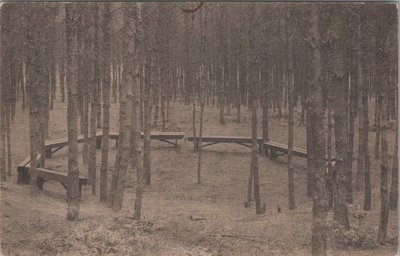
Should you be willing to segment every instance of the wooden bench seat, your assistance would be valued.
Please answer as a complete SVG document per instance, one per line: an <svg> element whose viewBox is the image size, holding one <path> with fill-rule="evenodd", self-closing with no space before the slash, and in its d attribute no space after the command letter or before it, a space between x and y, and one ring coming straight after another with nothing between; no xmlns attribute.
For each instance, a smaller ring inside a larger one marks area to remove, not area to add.
<svg viewBox="0 0 400 256"><path fill-rule="evenodd" d="M201 141L206 143L208 144L202 144L201 146L202 148L208 146L209 146L220 143L233 143L248 147L251 147L252 139L251 137L230 136L202 136ZM189 141L194 141L194 136L190 136L186 138ZM258 137L257 142L259 145L262 141L262 139L260 138L259 139ZM196 141L198 142L200 137L196 137Z"/></svg>
<svg viewBox="0 0 400 256"><path fill-rule="evenodd" d="M251 147L252 139L251 137L229 136L210 136L202 136L202 142L208 143L200 145L202 148L207 146L214 145L220 143L235 143L247 147ZM288 145L271 141L263 143L262 138L257 138L257 142L261 148L262 144L267 151L271 159L275 159L281 155L287 154L288 150ZM293 155L298 157L307 158L307 152L305 149L294 147L293 150ZM186 138L190 141L194 141L194 136L190 136ZM197 142L200 140L196 137Z"/></svg>
<svg viewBox="0 0 400 256"><path fill-rule="evenodd" d="M52 154L66 146L68 146L68 138L63 138L61 139L47 140L45 143L45 154L46 158L51 158L52 156ZM96 135L96 144L97 148L100 148L101 146L102 132L97 132ZM81 143L85 141L85 139L83 135L79 135L78 138L78 143ZM88 140L90 138L89 136Z"/></svg>
<svg viewBox="0 0 400 256"><path fill-rule="evenodd" d="M57 181L61 183L64 187L67 190L70 178L69 178L67 173L62 173L47 169L43 168L38 168L36 169L37 173L37 185L40 190L43 190L43 186L46 181L51 180ZM18 181L19 183L28 184L30 183L30 163L23 168L21 168L17 169L18 173ZM80 176L79 179L79 196L81 196L81 194L82 186L87 185L87 178L85 177Z"/></svg>
<svg viewBox="0 0 400 256"><path fill-rule="evenodd" d="M267 141L269 142L264 143L264 148L265 146L268 151L269 149L269 155L270 159L276 159L278 156L287 154L288 152L288 145L271 141ZM293 148L292 154L295 156L297 156L303 158L307 158L307 150L305 149L294 147Z"/></svg>
<svg viewBox="0 0 400 256"><path fill-rule="evenodd" d="M178 140L182 140L185 136L185 132L165 132L151 131L150 134L150 138L154 140L158 140L164 142L174 145L176 147L178 147ZM115 132L111 132L109 133L109 137L110 139L114 139L116 140L116 144L118 144L119 133ZM144 138L144 134L145 133L141 132L140 137L142 139Z"/></svg>

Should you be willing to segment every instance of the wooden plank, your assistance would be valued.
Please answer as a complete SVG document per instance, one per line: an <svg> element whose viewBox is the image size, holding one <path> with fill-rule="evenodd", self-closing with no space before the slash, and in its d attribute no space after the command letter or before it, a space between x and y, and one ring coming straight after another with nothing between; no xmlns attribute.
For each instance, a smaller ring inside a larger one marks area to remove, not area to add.
<svg viewBox="0 0 400 256"><path fill-rule="evenodd" d="M30 163L31 159L30 160L30 156L24 159L24 160L17 164L17 166L25 167L26 165Z"/></svg>
<svg viewBox="0 0 400 256"><path fill-rule="evenodd" d="M55 172L55 171L42 168L37 168L37 174L38 176L47 178L53 180L61 182L68 182L68 177L67 173L65 173Z"/></svg>
<svg viewBox="0 0 400 256"><path fill-rule="evenodd" d="M18 166L23 167L30 167L30 163L31 161L30 157L27 157L27 158L22 161L22 162L17 165L18 168ZM37 166L39 166L40 162L41 155L39 152L36 157L37 161Z"/></svg>
<svg viewBox="0 0 400 256"><path fill-rule="evenodd" d="M68 182L68 180L69 178L67 173L63 173L43 168L36 168L38 177L42 177L57 181L62 182ZM79 179L82 180L87 180L87 178L82 176L79 176ZM27 169L30 173L30 167L27 167Z"/></svg>
<svg viewBox="0 0 400 256"><path fill-rule="evenodd" d="M60 139L48 140L45 142L45 147L46 149L53 148L61 147L69 145L68 144L68 138L64 138ZM84 142L85 139L83 135L79 135L78 138L78 143L80 143ZM102 136L102 132L97 132L96 134L96 138L101 138ZM88 139L90 138L89 136Z"/></svg>
<svg viewBox="0 0 400 256"><path fill-rule="evenodd" d="M244 143L252 143L252 138L250 137L230 136L202 136L202 142L208 142L227 143L239 143L237 144ZM190 141L194 141L194 137L192 136L190 136L186 138ZM257 140L257 144L258 143L262 142L262 138L258 138ZM196 137L196 141L197 140L200 138Z"/></svg>
<svg viewBox="0 0 400 256"><path fill-rule="evenodd" d="M151 139L159 139L157 140L164 139L183 139L185 134L182 132L161 132L153 131L149 133L151 134L150 135ZM141 131L141 139L143 139L144 135L143 131L142 133Z"/></svg>

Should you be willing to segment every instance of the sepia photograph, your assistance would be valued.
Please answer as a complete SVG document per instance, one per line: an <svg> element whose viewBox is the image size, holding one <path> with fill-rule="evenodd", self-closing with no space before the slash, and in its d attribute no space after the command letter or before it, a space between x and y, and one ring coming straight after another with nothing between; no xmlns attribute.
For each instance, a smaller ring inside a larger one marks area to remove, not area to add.
<svg viewBox="0 0 400 256"><path fill-rule="evenodd" d="M310 1L190 2L153 1L135 2L63 2L53 1L9 2L0 2L0 256L95 256L99 255L140 256L400 256L398 157L398 56L398 2L337 2Z"/></svg>

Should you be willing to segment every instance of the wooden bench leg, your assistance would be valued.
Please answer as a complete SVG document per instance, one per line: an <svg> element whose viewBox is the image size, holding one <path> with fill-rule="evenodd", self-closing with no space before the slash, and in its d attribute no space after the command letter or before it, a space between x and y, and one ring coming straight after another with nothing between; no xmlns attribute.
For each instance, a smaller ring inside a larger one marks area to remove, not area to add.
<svg viewBox="0 0 400 256"><path fill-rule="evenodd" d="M41 177L37 177L37 186L39 190L43 190L43 187L46 180L44 179L46 178Z"/></svg>
<svg viewBox="0 0 400 256"><path fill-rule="evenodd" d="M102 141L101 136L100 138L96 138L96 147L97 149L101 149Z"/></svg>
<svg viewBox="0 0 400 256"><path fill-rule="evenodd" d="M116 141L116 149L118 146L118 140L119 142L118 138L114 141Z"/></svg>
<svg viewBox="0 0 400 256"><path fill-rule="evenodd" d="M276 150L271 148L269 151L269 156L270 160L276 160L278 156Z"/></svg>
<svg viewBox="0 0 400 256"><path fill-rule="evenodd" d="M47 158L51 158L52 156L52 150L50 147L49 149L45 149L45 157Z"/></svg>
<svg viewBox="0 0 400 256"><path fill-rule="evenodd" d="M79 198L81 198L82 190L82 184L79 184Z"/></svg>
<svg viewBox="0 0 400 256"><path fill-rule="evenodd" d="M29 184L30 182L29 168L28 168L24 166L18 166L17 169L18 174L17 181L18 183Z"/></svg>

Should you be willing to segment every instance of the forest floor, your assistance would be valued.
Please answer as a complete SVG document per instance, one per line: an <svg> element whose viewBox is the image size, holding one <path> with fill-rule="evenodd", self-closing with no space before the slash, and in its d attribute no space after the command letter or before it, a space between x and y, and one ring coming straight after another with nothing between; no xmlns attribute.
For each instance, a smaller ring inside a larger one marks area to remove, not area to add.
<svg viewBox="0 0 400 256"><path fill-rule="evenodd" d="M16 184L16 164L29 155L28 116L18 109L12 128L13 171L11 179L1 186L1 251L3 255L172 255L177 256L214 255L310 255L311 246L312 200L306 196L306 160L294 157L296 209L289 211L287 205L287 167L286 156L282 156L276 161L271 161L265 157L259 157L260 186L262 202L266 204L266 214L257 216L254 208L244 208L250 164L250 149L234 144L220 144L204 148L202 158L202 185L197 185L197 153L193 153L193 144L182 140L178 148L152 140L151 165L151 185L145 187L142 210L143 221L132 220L135 185L135 174L131 171L126 185L123 211L114 213L106 204L100 203L98 195L92 195L90 186L83 187L79 222L66 221L66 191L58 182L49 181L36 198L30 198L30 186ZM379 222L380 196L380 175L379 162L372 160L371 169L372 195L372 210L366 214L360 226L341 236L346 243L329 242L329 255L395 255L397 248L397 212L391 210L388 229L389 241L386 245L375 244ZM250 136L250 118L247 109L242 108L242 123L234 122L236 110L232 109L230 115L226 115L226 124L220 125L217 108L206 107L204 117L204 134L215 135ZM172 105L168 131L183 131L190 136L192 129L191 107L176 103ZM66 137L66 104L56 103L50 114L49 139ZM274 118L270 122L270 137L273 141L287 143L287 121ZM46 160L46 168L67 172L67 149L64 148L53 155L52 159ZM294 146L306 148L305 126L299 126L296 120ZM112 107L111 130L117 131L118 107L115 103ZM390 167L392 163L395 130L389 133ZM353 208L357 211L362 203L362 193L355 191ZM111 142L109 162L112 170L114 164L115 144ZM370 153L373 157L373 144L375 135L370 132ZM87 176L87 171L80 158L80 173ZM100 153L98 149L97 156L99 166ZM355 137L355 153L358 145Z"/></svg>

